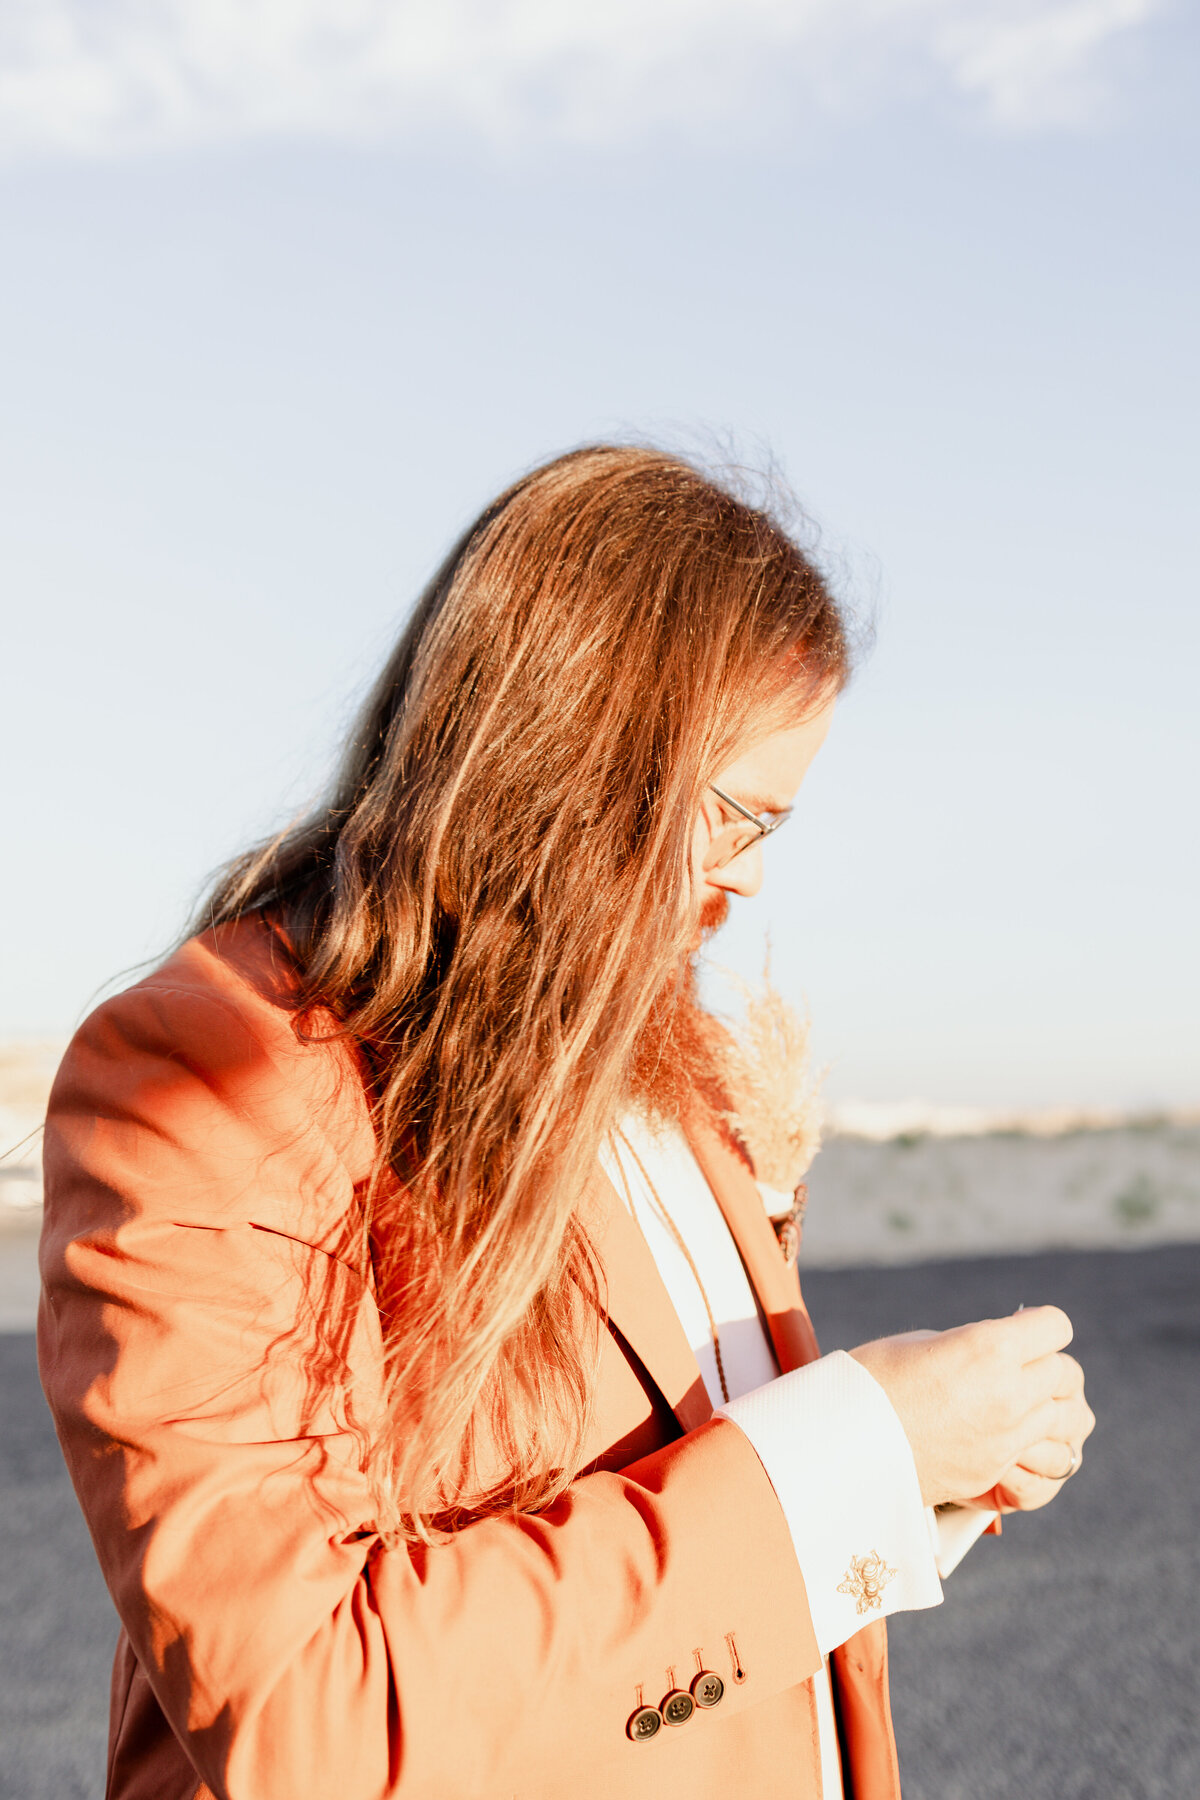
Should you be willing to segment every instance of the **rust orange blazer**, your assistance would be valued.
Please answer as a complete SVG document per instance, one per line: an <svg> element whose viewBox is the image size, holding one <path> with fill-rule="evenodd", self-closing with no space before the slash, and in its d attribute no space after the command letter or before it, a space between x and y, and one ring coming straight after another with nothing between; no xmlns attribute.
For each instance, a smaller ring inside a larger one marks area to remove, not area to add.
<svg viewBox="0 0 1200 1800"><path fill-rule="evenodd" d="M47 1132L39 1362L65 1454L122 1627L113 1674L108 1793L112 1800L376 1800L677 1800L821 1793L811 1677L820 1665L802 1578L775 1491L737 1426L713 1418L696 1362L644 1241L608 1183L597 1179L593 1222L611 1297L589 1464L550 1511L478 1522L431 1551L383 1546L374 1530L355 1428L379 1397L381 1343L377 1307L351 1255L357 1197L374 1153L363 1088L345 1049L300 1041L292 1026L285 952L256 919L192 941L157 972L94 1013L74 1039L53 1090ZM796 1278L783 1262L754 1184L738 1159L701 1133L692 1142L736 1239L785 1369L816 1353ZM900 1791L888 1714L884 1633L876 1624L836 1654L834 1682L850 1792L859 1800L894 1800ZM643 1743L625 1735L631 1713L691 1680L699 1665L723 1676L724 1699ZM336 1378L309 1379L315 1318L338 1322L344 1348Z"/></svg>

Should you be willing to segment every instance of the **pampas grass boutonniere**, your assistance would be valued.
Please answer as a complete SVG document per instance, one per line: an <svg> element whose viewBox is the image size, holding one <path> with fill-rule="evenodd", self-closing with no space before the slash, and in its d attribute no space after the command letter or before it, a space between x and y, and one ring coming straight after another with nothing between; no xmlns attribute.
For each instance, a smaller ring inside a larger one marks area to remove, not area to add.
<svg viewBox="0 0 1200 1800"><path fill-rule="evenodd" d="M789 1199L804 1179L819 1148L822 1134L819 1090L825 1071L811 1071L808 1018L802 1018L771 983L768 955L760 988L754 988L737 977L732 977L743 998L743 1015L724 1036L721 1052L723 1082L732 1105L721 1116L748 1151L759 1183Z"/></svg>

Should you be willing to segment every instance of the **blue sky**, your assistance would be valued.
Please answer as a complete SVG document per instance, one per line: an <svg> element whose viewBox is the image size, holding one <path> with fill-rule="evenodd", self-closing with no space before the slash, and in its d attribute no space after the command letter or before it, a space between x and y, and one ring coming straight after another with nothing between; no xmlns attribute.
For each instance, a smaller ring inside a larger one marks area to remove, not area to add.
<svg viewBox="0 0 1200 1800"><path fill-rule="evenodd" d="M765 895L744 909L719 954L751 972L769 930L780 985L809 1004L832 1095L1008 1105L1194 1105L1200 1093L1197 853L1197 27L1184 8L1143 0L645 0L596 11L538 0L233 8L165 0L151 18L131 6L47 3L0 23L0 342L6 674L0 724L8 830L0 1036L67 1031L102 981L170 939L207 871L316 788L350 706L449 538L513 473L573 442L629 433L781 467L803 502L839 588L876 620L876 642L787 830L772 842Z"/></svg>

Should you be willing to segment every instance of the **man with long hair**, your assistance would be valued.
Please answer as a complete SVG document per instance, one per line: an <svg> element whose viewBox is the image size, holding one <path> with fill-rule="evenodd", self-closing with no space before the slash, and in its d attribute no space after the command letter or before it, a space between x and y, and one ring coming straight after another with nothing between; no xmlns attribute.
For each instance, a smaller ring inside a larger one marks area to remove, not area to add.
<svg viewBox="0 0 1200 1800"><path fill-rule="evenodd" d="M763 840L789 809L849 670L846 627L819 572L772 518L677 458L651 450L601 447L560 458L523 479L483 513L432 581L357 723L327 803L223 873L192 934L158 970L93 1013L68 1050L50 1105L39 1349L44 1383L122 1627L112 1680L111 1800L331 1800L848 1794L890 1800L899 1792L887 1699L884 1614L940 1597L927 1508L962 1502L976 1523L1053 1498L1092 1426L1065 1316L1052 1307L820 1358L795 1275L766 1214L722 1064L720 1031L695 1002L689 969L704 931L761 881Z"/></svg>

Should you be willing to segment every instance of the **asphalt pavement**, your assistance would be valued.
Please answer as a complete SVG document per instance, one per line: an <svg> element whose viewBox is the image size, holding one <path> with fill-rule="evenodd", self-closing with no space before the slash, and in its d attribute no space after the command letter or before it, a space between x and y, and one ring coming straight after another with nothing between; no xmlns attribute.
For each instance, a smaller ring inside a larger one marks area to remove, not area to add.
<svg viewBox="0 0 1200 1800"><path fill-rule="evenodd" d="M893 1697L907 1800L1200 1800L1200 1245L1139 1251L1021 1256L809 1274L806 1290L826 1350L915 1325L937 1328L1050 1300L1070 1311L1098 1425L1081 1470L1051 1509L1007 1522L1002 1540L983 1540L948 1582L943 1607L892 1621ZM38 1388L31 1333L9 1332L0 1343L0 1800L99 1800L103 1793L108 1670L116 1627Z"/></svg>

